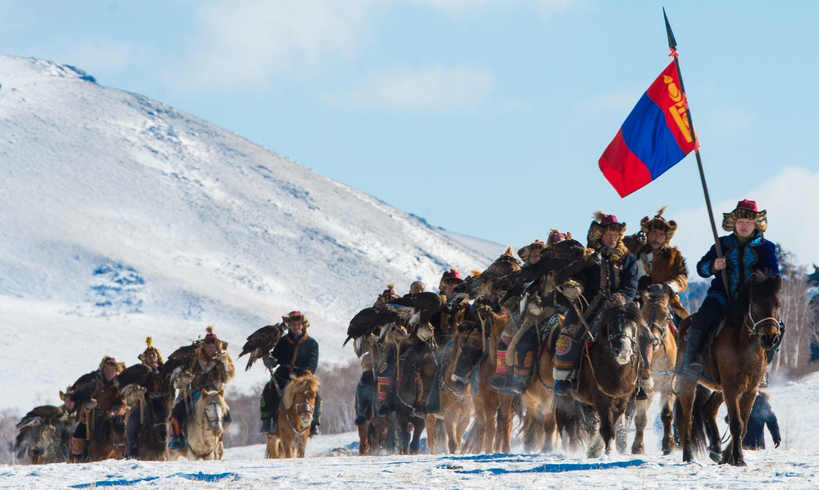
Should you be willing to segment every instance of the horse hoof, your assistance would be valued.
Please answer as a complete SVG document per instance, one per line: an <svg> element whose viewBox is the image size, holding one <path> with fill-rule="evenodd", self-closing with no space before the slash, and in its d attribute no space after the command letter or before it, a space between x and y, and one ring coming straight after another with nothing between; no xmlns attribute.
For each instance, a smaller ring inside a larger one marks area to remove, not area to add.
<svg viewBox="0 0 819 490"><path fill-rule="evenodd" d="M672 451L667 449L663 449L662 454L665 456L671 455Z"/></svg>
<svg viewBox="0 0 819 490"><path fill-rule="evenodd" d="M632 454L644 454L644 447L642 444L637 446L632 447Z"/></svg>
<svg viewBox="0 0 819 490"><path fill-rule="evenodd" d="M722 458L722 454L723 453L712 450L710 452L709 450L709 455L710 459L716 463L720 463L721 464L724 462Z"/></svg>

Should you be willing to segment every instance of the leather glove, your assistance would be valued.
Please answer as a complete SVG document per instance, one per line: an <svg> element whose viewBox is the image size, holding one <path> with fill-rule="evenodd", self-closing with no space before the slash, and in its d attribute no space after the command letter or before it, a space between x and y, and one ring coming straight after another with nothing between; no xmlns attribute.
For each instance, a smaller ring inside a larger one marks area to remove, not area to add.
<svg viewBox="0 0 819 490"><path fill-rule="evenodd" d="M262 359L263 363L266 368L271 370L276 367L278 363L277 359L271 356L266 355L262 357Z"/></svg>
<svg viewBox="0 0 819 490"><path fill-rule="evenodd" d="M775 441L774 439L774 444L775 448L778 448L780 446L781 440L782 439L776 439Z"/></svg>
<svg viewBox="0 0 819 490"><path fill-rule="evenodd" d="M569 280L560 285L558 289L569 301L573 301L577 299L582 293L582 288L581 284L574 280Z"/></svg>

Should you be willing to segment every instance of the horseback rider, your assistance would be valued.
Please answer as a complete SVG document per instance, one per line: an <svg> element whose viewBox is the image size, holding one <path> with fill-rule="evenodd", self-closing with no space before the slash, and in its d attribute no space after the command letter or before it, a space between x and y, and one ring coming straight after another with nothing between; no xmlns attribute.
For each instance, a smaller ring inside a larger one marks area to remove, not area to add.
<svg viewBox="0 0 819 490"><path fill-rule="evenodd" d="M186 429L189 410L196 402L201 395L201 390L216 391L223 396L225 385L232 381L235 375L235 369L231 358L227 352L227 342L220 340L215 333L213 326L208 326L206 330L207 334L203 340L196 340L193 344L196 348L196 354L186 372L174 378L174 386L181 391L174 406L170 420L170 435L169 448L173 450L181 450L187 448ZM230 411L224 414L223 424L228 425L231 420Z"/></svg>
<svg viewBox="0 0 819 490"><path fill-rule="evenodd" d="M503 332L498 347L499 356L497 360L496 377L489 383L503 393L510 392L519 395L525 393L531 379L539 345L537 326L525 330L520 336L515 352L514 367L511 383L507 385L508 376L501 370L501 364L508 365L505 361L507 349L513 337L517 332L512 329ZM547 292L545 284L551 278L544 275L541 279L541 286L535 296L527 300L537 304L539 311L548 306L553 313L565 315L571 305L570 301L563 293L561 287L556 287ZM519 256L527 262L526 267L530 267L538 262L541 252L552 245L571 238L571 233L562 233L556 229L552 229L542 247L537 248L538 240L528 246L530 251L527 258L523 258L526 254L522 249L518 251ZM503 347L504 355L499 354ZM535 251L538 258L534 260ZM521 320L521 328L525 328ZM543 297L539 295L546 293Z"/></svg>
<svg viewBox="0 0 819 490"><path fill-rule="evenodd" d="M363 426L369 420L371 403L373 396L373 392L381 393L378 389L378 383L389 385L389 380L376 381L375 370L371 353L369 349L364 352L360 352L362 375L356 389L357 398L356 405L356 417L354 422L358 426ZM375 307L398 298L394 290L394 284L387 284L386 288L379 296L376 300L373 306ZM387 393L389 390L389 386L383 386L384 396L379 398L382 403L386 402ZM423 287L423 282L417 281L412 284L420 283Z"/></svg>
<svg viewBox="0 0 819 490"><path fill-rule="evenodd" d="M398 346L388 341L386 356L380 362L378 366L377 385L377 400L380 405L376 414L383 416L387 415L394 411L397 403L395 388L397 359L403 359L412 343L412 339L404 339ZM441 320L438 325L419 325L414 333L414 338L420 340L427 341L432 338L441 339L443 335L447 335L449 329L452 304L448 304L446 293L442 292L441 299L445 306L441 313ZM413 407L413 416L422 416L426 413L437 413L440 409L440 402L436 379L436 385L422 405ZM455 298L455 288L463 282L458 271L453 268L443 274L440 285L443 291L445 287L444 282L448 283L450 297ZM425 284L420 281L414 281L407 296L424 293L426 289ZM467 295L460 295L455 303L460 305L460 300L464 299ZM375 306L382 304L377 301Z"/></svg>
<svg viewBox="0 0 819 490"><path fill-rule="evenodd" d="M676 246L672 247L670 242L674 235L677 228L676 221L666 221L662 216L666 208L662 207L654 217L650 219L646 216L641 221L641 232L646 238L646 243L638 251L637 273L638 281L638 296L643 291L648 290L651 295L660 296L666 291L670 292L669 306L677 319L687 318L688 313L683 307L677 295L687 288L688 274L686 263L681 253ZM653 348L645 349L642 344L646 341L641 339L641 351L644 355L643 364L644 368L641 374L641 380L646 380L651 376L650 367ZM637 400L645 400L648 396L643 386L638 389Z"/></svg>
<svg viewBox="0 0 819 490"><path fill-rule="evenodd" d="M501 338L498 342L497 347L495 374L493 378L490 382L491 386L497 389L502 393L507 393L511 390L507 385L508 375L510 371L506 361L508 347L516 331L517 326L514 322L510 322L501 334ZM519 249L517 253L524 264L523 268L532 267L540 260L540 253L546 245L542 241L535 239L532 243Z"/></svg>
<svg viewBox="0 0 819 490"><path fill-rule="evenodd" d="M685 260L676 246L669 245L678 227L675 221L668 221L662 216L666 208L662 207L654 217L650 219L646 216L641 221L641 229L646 238L646 243L638 250L638 293L646 290L650 290L658 294L666 290L672 294L668 304L675 316L680 320L689 316L677 295L686 290L688 282L688 272Z"/></svg>
<svg viewBox="0 0 819 490"><path fill-rule="evenodd" d="M270 354L262 358L265 367L272 371L275 367L271 381L266 384L263 390L260 402L260 414L262 422L261 433L266 434L275 434L278 429L278 417L282 394L285 387L292 377L314 374L317 368L319 357L319 343L307 334L310 324L303 313L299 311L292 311L282 318L283 322L289 332L281 338ZM322 401L317 395L316 399L313 422L311 426L310 435L317 435L319 431Z"/></svg>
<svg viewBox="0 0 819 490"><path fill-rule="evenodd" d="M102 396L111 391L114 395L118 395L118 389L114 383L115 376L124 369L124 363L119 363L112 356L104 356L99 364L98 369L79 378L72 387L70 395L66 405L75 404L74 408L78 414L79 422L72 436L70 446L70 458L72 462L81 462L87 460L89 456L88 448L86 444L92 437L90 425L94 423L98 413L113 412L119 411L123 405L123 399L119 396Z"/></svg>
<svg viewBox="0 0 819 490"><path fill-rule="evenodd" d="M757 271L773 275L780 273L774 243L765 239L763 235L767 228L767 210L759 211L756 202L745 199L739 202L731 213L723 213L723 229L731 234L719 238L723 257L717 257L716 245L712 245L710 249L697 264L697 273L704 278L714 276L706 297L693 319L688 332L685 354L679 373L681 377L691 380L697 380L702 372L702 352L709 334L718 324L730 301L737 293L745 282ZM769 353L769 363L776 350L772 349ZM722 269L729 284L723 283Z"/></svg>
<svg viewBox="0 0 819 490"><path fill-rule="evenodd" d="M597 253L600 262L584 268L577 274L589 303L580 317L580 295L571 295L579 298L573 301L573 307L569 309L556 345L556 359L553 373L555 380L554 391L555 395L569 395L574 388L575 365L589 334L594 335L594 327L596 318L608 301L616 301L625 304L633 302L637 287L637 258L629 252L622 240L625 235L626 223L620 223L615 215L608 215L598 211L590 226L587 236L587 247L594 249Z"/></svg>
<svg viewBox="0 0 819 490"><path fill-rule="evenodd" d="M141 406L135 405L129 410L126 421L126 439L128 447L128 458L138 458L138 453L137 439L140 426L141 412ZM151 337L146 337L147 348L137 356L139 361L145 366L151 369L149 376L159 376L164 365L164 361L161 352L153 345Z"/></svg>

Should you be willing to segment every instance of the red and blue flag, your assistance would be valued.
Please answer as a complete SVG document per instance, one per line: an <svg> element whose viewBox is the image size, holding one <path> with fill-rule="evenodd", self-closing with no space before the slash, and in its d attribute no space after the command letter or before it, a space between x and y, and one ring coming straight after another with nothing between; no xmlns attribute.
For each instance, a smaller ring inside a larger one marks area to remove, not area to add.
<svg viewBox="0 0 819 490"><path fill-rule="evenodd" d="M695 144L687 115L686 101L682 90L675 64L673 60L643 95L629 115L612 141L599 159L599 168L621 197L625 197L656 179L694 150Z"/></svg>

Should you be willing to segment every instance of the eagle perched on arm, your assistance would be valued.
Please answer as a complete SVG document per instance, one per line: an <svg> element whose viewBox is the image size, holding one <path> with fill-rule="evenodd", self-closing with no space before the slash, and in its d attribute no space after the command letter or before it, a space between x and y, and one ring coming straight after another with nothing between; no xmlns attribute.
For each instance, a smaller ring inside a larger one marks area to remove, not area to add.
<svg viewBox="0 0 819 490"><path fill-rule="evenodd" d="M246 371L259 359L268 354L276 346L283 335L284 329L281 323L273 325L268 325L261 328L247 337L247 339L238 358L250 353L249 361L246 366Z"/></svg>
<svg viewBox="0 0 819 490"><path fill-rule="evenodd" d="M571 239L561 241L541 250L538 262L531 266L521 269L511 283L506 294L500 303L502 304L509 298L521 296L527 289L531 285L538 282L543 277L553 272L554 282L557 286L570 279L586 266L591 265L593 250L587 248L578 241Z"/></svg>
<svg viewBox="0 0 819 490"><path fill-rule="evenodd" d="M349 340L376 334L382 334L392 327L405 327L412 332L420 326L425 325L443 308L443 301L439 295L431 292L420 292L422 293L409 294L380 305L363 309L353 317L348 328L347 337L343 345L346 345Z"/></svg>

